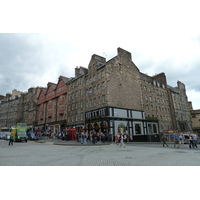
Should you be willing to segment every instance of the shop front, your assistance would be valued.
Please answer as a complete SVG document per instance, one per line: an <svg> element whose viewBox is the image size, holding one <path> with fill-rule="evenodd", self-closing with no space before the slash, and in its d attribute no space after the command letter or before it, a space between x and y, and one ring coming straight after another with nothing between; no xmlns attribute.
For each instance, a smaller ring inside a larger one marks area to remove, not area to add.
<svg viewBox="0 0 200 200"><path fill-rule="evenodd" d="M126 109L113 107L106 107L97 110L93 110L88 112L86 112L86 123L85 130L88 131L93 131L107 133L112 133L113 137L113 139L116 134L126 134L129 142L135 142L133 141L142 142L148 142L155 141L159 140L159 133L158 131L159 129L157 120L153 121L152 120L150 121L146 120L144 116L145 116L143 111L134 110L130 109Z"/></svg>

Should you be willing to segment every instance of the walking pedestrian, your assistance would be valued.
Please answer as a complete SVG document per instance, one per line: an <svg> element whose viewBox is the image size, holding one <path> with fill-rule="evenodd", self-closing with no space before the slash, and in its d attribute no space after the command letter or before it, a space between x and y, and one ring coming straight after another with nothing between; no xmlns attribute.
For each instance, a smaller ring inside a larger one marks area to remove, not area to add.
<svg viewBox="0 0 200 200"><path fill-rule="evenodd" d="M108 136L110 144L112 143L112 134L113 133L109 132Z"/></svg>
<svg viewBox="0 0 200 200"><path fill-rule="evenodd" d="M168 148L168 144L165 142L167 142L167 138L165 134L163 134L162 139L163 143L163 147L166 145Z"/></svg>
<svg viewBox="0 0 200 200"><path fill-rule="evenodd" d="M85 143L84 142L84 138L85 134L83 130L81 133L81 144Z"/></svg>
<svg viewBox="0 0 200 200"><path fill-rule="evenodd" d="M10 135L9 144L10 146L10 144L13 145L14 138L13 135Z"/></svg>
<svg viewBox="0 0 200 200"><path fill-rule="evenodd" d="M198 148L197 143L197 136L195 132L193 135L193 146L197 148Z"/></svg>
<svg viewBox="0 0 200 200"><path fill-rule="evenodd" d="M92 143L95 144L96 142L96 140L97 136L95 130L92 135Z"/></svg>
<svg viewBox="0 0 200 200"><path fill-rule="evenodd" d="M118 146L119 141L119 137L118 134L116 134L115 138L115 142Z"/></svg>
<svg viewBox="0 0 200 200"><path fill-rule="evenodd" d="M176 147L179 148L179 138L178 134L174 134L174 147L178 146Z"/></svg>
<svg viewBox="0 0 200 200"><path fill-rule="evenodd" d="M181 144L185 144L183 142L183 138L182 134L179 134L179 144L181 148Z"/></svg>
<svg viewBox="0 0 200 200"><path fill-rule="evenodd" d="M194 148L193 138L191 134L189 137L189 148L193 147Z"/></svg>
<svg viewBox="0 0 200 200"><path fill-rule="evenodd" d="M103 132L101 135L101 139L104 144L105 142L105 134Z"/></svg>
<svg viewBox="0 0 200 200"><path fill-rule="evenodd" d="M124 138L122 134L120 134L120 148L122 145L125 149L125 145L123 141L124 139Z"/></svg>

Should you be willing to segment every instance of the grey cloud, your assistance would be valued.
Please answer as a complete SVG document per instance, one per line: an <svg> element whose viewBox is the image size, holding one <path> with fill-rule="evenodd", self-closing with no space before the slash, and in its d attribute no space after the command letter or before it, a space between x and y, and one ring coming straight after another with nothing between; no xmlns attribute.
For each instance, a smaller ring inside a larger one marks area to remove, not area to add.
<svg viewBox="0 0 200 200"><path fill-rule="evenodd" d="M0 34L0 68L1 72L0 81L0 94L4 95L8 92L10 92L14 89L25 91L27 91L29 87L46 86L47 82L50 81L57 80L57 76L62 75L66 75L67 69L63 63L65 59L64 54L68 53L66 51L62 52L66 44L56 43L50 43L44 38L42 38L40 34L15 34L12 33L8 34Z"/></svg>

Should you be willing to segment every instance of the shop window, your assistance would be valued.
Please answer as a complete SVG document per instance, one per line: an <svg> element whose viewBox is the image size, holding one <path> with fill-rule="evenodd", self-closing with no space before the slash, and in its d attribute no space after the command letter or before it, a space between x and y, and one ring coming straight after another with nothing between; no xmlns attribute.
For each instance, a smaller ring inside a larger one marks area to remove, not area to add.
<svg viewBox="0 0 200 200"><path fill-rule="evenodd" d="M135 133L137 134L141 134L141 124L135 124Z"/></svg>
<svg viewBox="0 0 200 200"><path fill-rule="evenodd" d="M125 125L122 123L118 125L118 131L119 133L124 134L125 132Z"/></svg>
<svg viewBox="0 0 200 200"><path fill-rule="evenodd" d="M153 132L152 125L150 124L148 124L148 132L149 134L153 134Z"/></svg>
<svg viewBox="0 0 200 200"><path fill-rule="evenodd" d="M153 131L156 135L157 131L157 127L156 124L153 124Z"/></svg>

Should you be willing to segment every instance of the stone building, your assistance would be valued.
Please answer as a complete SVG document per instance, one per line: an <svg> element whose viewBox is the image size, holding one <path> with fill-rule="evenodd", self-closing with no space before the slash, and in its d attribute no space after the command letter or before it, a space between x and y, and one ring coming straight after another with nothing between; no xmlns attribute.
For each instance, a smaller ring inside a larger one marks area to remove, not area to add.
<svg viewBox="0 0 200 200"><path fill-rule="evenodd" d="M141 90L141 75L138 68L136 66L132 61L130 53L118 47L118 55L106 62L105 58L97 55L93 55L88 66L88 70L84 68L77 68L76 71L83 71L77 76L68 82L69 86L68 97L68 117L67 126L70 127L81 128L84 124L84 129L88 131L93 130L106 132L110 132L114 135L119 132L123 133L127 133L130 135L130 139L139 140L148 140L148 134L159 134L158 119L151 118L147 121L143 109L142 98L143 94Z"/></svg>
<svg viewBox="0 0 200 200"><path fill-rule="evenodd" d="M19 99L23 93L23 92L18 91L14 89L12 92L12 94L8 93L6 95L0 102L0 127L4 127L2 126L8 127L15 126L18 119L18 113Z"/></svg>
<svg viewBox="0 0 200 200"><path fill-rule="evenodd" d="M192 102L189 102L189 107L192 119L192 127L193 131L197 132L200 138L200 109L194 110L193 109Z"/></svg>
<svg viewBox="0 0 200 200"><path fill-rule="evenodd" d="M7 94L4 98L4 100L1 100L0 107L0 127L4 126L9 127L15 126L18 123L26 123L31 126L34 126L33 122L34 116L32 111L34 110L34 111L36 115L37 103L33 104L35 101L36 94L38 90L38 88L30 88L27 93L14 90L13 90L12 94Z"/></svg>
<svg viewBox="0 0 200 200"><path fill-rule="evenodd" d="M170 104L171 106L170 111L171 109L171 117L173 125L173 129L183 132L192 131L192 123L190 111L188 104L188 98L187 98L185 85L179 81L177 83L177 87L174 87L168 86Z"/></svg>
<svg viewBox="0 0 200 200"><path fill-rule="evenodd" d="M189 113L186 106L187 102L187 98L184 84L178 82L178 88L175 88L168 86L165 74L161 73L154 76L149 76L140 72L136 65L132 61L131 54L123 49L118 48L118 55L108 61L103 57L97 55L93 55L88 66L88 69L82 67L75 70L79 72L77 76L69 81L68 102L68 113L67 126L79 128L84 124L86 130L98 129L102 129L105 131L113 131L114 135L118 131L114 124L117 116L122 121L122 119L126 119L123 123L124 129L134 136L137 132L134 127L135 122L133 121L137 118L132 118L131 113L137 111L143 114L135 114L144 117L139 118L141 121L145 119L145 124L144 122L137 123L137 127L141 127L141 131L144 135L149 132L156 133L171 129L176 129L180 131L187 131L191 130L191 122ZM181 104L182 108L177 108L172 94L172 90L177 90L182 102ZM173 112L176 112L177 117L172 118ZM117 113L116 108L120 110L117 111L121 114L121 118ZM159 121L159 126L155 123ZM83 116L85 111L85 119ZM152 127L150 124L152 122Z"/></svg>
<svg viewBox="0 0 200 200"><path fill-rule="evenodd" d="M37 107L38 105L38 110L36 123L38 128L48 130L46 129L50 129L54 132L57 132L62 130L66 128L67 110L67 104L66 106L67 100L67 96L68 86L66 83L70 80L64 76L60 76L57 84L48 82L50 83L47 84L47 88L41 88L40 92L38 96Z"/></svg>
<svg viewBox="0 0 200 200"><path fill-rule="evenodd" d="M185 85L179 81L178 86L174 88L168 85L166 77L163 72L154 76L149 76L141 72L135 64L133 63L131 53L118 47L116 56L107 61L104 57L94 54L89 63L88 68L80 67L75 67L75 78L69 78L60 75L57 83L48 83L46 88L38 88L38 90L29 90L28 93L17 97L5 105L0 105L0 123L8 124L8 120L11 126L14 121L27 120L28 124L45 130L50 129L54 132L65 130L67 128L76 128L76 130L83 130L88 131L93 130L97 131L110 132L114 135L119 132L128 134L130 139L134 141L159 141L158 133L171 129L175 129L181 131L186 131L191 130L191 120L189 111L187 105L187 98Z"/></svg>
<svg viewBox="0 0 200 200"><path fill-rule="evenodd" d="M163 130L172 129L173 125L172 124L170 108L170 104L168 98L168 94L166 77L164 73L161 73L151 77L146 75L142 73L140 73L141 86L142 96L142 109L145 113L145 117L148 119L155 119L159 120L159 128L160 132L163 132Z"/></svg>

